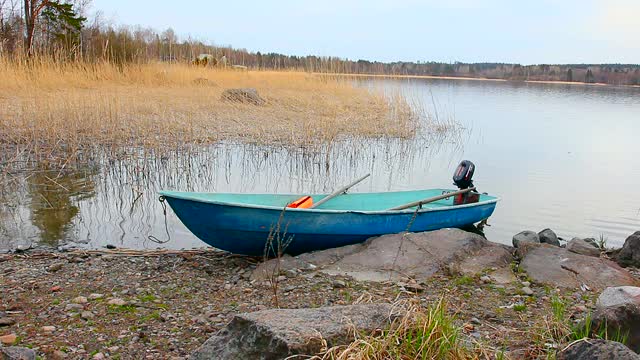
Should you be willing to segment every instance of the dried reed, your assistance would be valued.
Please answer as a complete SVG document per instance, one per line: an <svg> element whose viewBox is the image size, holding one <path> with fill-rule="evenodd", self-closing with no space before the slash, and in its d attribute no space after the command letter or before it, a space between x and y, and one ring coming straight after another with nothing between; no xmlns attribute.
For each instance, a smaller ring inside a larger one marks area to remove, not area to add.
<svg viewBox="0 0 640 360"><path fill-rule="evenodd" d="M335 140L343 136L388 137L409 138L417 129L416 115L407 101L401 97L392 97L357 86L349 81L299 72L239 71L206 68L184 64L165 64L161 63L121 65L105 63L60 62L44 58L29 60L0 59L0 146L6 148L23 148L32 153L47 155L60 150L70 153L95 146L116 148L123 147L163 148L194 144L206 144L224 140L236 140L255 143L304 145ZM221 101L221 93L227 88L255 88L266 101L264 106Z"/></svg>

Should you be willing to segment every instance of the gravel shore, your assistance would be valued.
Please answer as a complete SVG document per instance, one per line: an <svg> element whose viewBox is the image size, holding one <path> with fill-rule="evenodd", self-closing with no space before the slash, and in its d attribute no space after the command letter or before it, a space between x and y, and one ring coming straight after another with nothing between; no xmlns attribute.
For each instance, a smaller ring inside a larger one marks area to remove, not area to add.
<svg viewBox="0 0 640 360"><path fill-rule="evenodd" d="M59 253L31 252L20 254L0 255L0 336L7 335L6 346L15 334L14 344L35 349L42 359L101 359L178 359L185 358L216 331L223 327L237 313L268 309L277 306L272 284L267 281L251 281L249 276L261 259L231 255L211 250L173 251L137 251L108 250ZM514 357L534 355L540 345L533 343L529 334L551 314L549 297L557 295L568 303L568 315L578 320L593 308L596 295L590 292L563 291L530 283L523 274L517 272L518 281L508 285L496 285L485 279L438 274L426 283L385 283L357 282L347 277L336 277L309 270L305 271L288 271L279 277L277 294L278 306L284 308L314 307L362 302L392 302L407 298L417 299L426 305L444 296L461 327L470 340L489 348L505 350Z"/></svg>

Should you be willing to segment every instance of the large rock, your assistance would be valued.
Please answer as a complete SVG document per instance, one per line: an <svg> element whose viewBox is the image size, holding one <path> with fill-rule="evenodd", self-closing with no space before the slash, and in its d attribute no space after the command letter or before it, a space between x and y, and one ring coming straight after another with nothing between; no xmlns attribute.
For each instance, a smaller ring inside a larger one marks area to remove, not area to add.
<svg viewBox="0 0 640 360"><path fill-rule="evenodd" d="M622 286L620 287L610 287L604 290L600 295L596 304L596 309L592 316L594 330L598 331L601 327L606 326L608 334L627 334L628 338L627 345L636 352L640 352L640 288L631 286Z"/></svg>
<svg viewBox="0 0 640 360"><path fill-rule="evenodd" d="M264 105L266 102L258 93L256 89L252 88L236 88L234 89L228 89L224 90L221 96L221 100L225 101L241 103L256 105Z"/></svg>
<svg viewBox="0 0 640 360"><path fill-rule="evenodd" d="M513 246L517 248L523 243L540 243L540 239L538 234L532 231L526 230L525 230L513 236L512 241Z"/></svg>
<svg viewBox="0 0 640 360"><path fill-rule="evenodd" d="M255 280L267 279L279 265L282 271L293 269L303 270L308 269L318 269L326 274L351 276L357 280L372 281L404 280L408 277L418 280L425 280L437 272L443 270L472 276L482 273L488 273L497 282L505 283L516 280L510 269L512 258L512 248L489 242L483 236L457 229L442 229L437 231L417 233L391 234L369 239L363 243L302 254L293 258L284 256L280 260L272 259L258 266L250 277Z"/></svg>
<svg viewBox="0 0 640 360"><path fill-rule="evenodd" d="M449 270L453 270L458 273L473 276L484 273L494 282L500 284L504 284L511 283L517 280L512 270L510 265L513 260L513 255L511 251L504 247L491 245L483 248L475 253L471 254L459 262L449 267Z"/></svg>
<svg viewBox="0 0 640 360"><path fill-rule="evenodd" d="M624 245L614 257L616 262L625 267L629 266L640 267L640 231L636 231L635 233L628 237L625 241Z"/></svg>
<svg viewBox="0 0 640 360"><path fill-rule="evenodd" d="M20 347L2 347L0 344L0 360L36 360L36 354L34 350L26 348Z"/></svg>
<svg viewBox="0 0 640 360"><path fill-rule="evenodd" d="M313 270L335 263L345 256L361 250L365 247L363 243L328 249L314 252L301 254L295 257L286 254L279 258L274 258L266 261L258 265L251 275L250 280L269 280L279 269L281 273L290 270Z"/></svg>
<svg viewBox="0 0 640 360"><path fill-rule="evenodd" d="M560 246L560 243L558 238L554 231L548 228L547 228L538 233L539 239L541 243L546 243L551 245Z"/></svg>
<svg viewBox="0 0 640 360"><path fill-rule="evenodd" d="M324 340L329 347L351 343L354 338L354 331L369 333L379 329L385 329L397 315L392 312L392 306L385 304L364 304L360 305L339 306L310 309L277 309L237 315L228 325L208 340L192 354L191 359L198 360L211 359L228 360L253 359L260 360L283 359L296 354L315 354L321 351Z"/></svg>
<svg viewBox="0 0 640 360"><path fill-rule="evenodd" d="M566 249L574 253L590 256L599 257L600 255L600 249L592 242L586 239L574 238L567 243Z"/></svg>
<svg viewBox="0 0 640 360"><path fill-rule="evenodd" d="M391 234L369 239L356 251L351 252L329 265L322 268L322 272L333 275L346 275L362 281L379 281L398 280L408 277L418 280L425 280L442 270L452 270L473 276L489 268L507 267L512 258L509 250L504 246L490 242L479 235L457 229L442 229L436 231L417 233Z"/></svg>
<svg viewBox="0 0 640 360"><path fill-rule="evenodd" d="M587 339L571 344L569 347L558 353L557 358L559 360L640 360L640 356L622 344L617 342L599 339Z"/></svg>
<svg viewBox="0 0 640 360"><path fill-rule="evenodd" d="M606 259L583 255L571 252L565 249L546 244L526 244L518 249L518 253L521 258L520 266L534 281L552 286L568 288L580 288L583 284L593 289L603 289L610 286L636 285L637 281L626 271L615 263Z"/></svg>

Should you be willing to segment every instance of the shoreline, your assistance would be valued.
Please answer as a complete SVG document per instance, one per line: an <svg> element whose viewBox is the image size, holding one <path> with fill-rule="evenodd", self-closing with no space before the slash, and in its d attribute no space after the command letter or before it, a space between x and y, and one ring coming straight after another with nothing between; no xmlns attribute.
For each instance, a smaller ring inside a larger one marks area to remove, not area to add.
<svg viewBox="0 0 640 360"><path fill-rule="evenodd" d="M610 283L640 282L640 271L630 268L615 276L610 273L618 268L601 251L597 257L576 253L550 243L509 246L496 243L465 231L441 232L418 234L413 240L425 247L437 240L443 247L425 252L440 260L425 261L416 267L410 255L398 257L396 276L385 267L359 267L376 252L387 253L402 245L402 236L375 241L353 253L332 249L290 257L275 258L264 262L262 258L236 255L214 249L184 250L81 249L64 252L30 251L0 255L0 284L3 290L0 306L0 336L5 344L26 348L47 359L169 359L187 359L208 339L226 329L233 320L244 314L276 309L308 309L365 304L386 304L392 307L413 303L419 311L426 311L439 301L446 303L444 316L462 341L476 344L469 352L517 360L530 353L551 355L566 345L576 327L595 310L600 290ZM555 261L564 257L573 266L605 268L609 280L605 286L593 272L580 270L581 281L576 283L570 269L565 273ZM549 267L560 273L550 282L541 277ZM552 345L543 346L530 339L537 336ZM548 262L538 267L529 265L542 260ZM416 273L404 271L414 266ZM385 274L383 279L370 274ZM358 266L349 269L350 261Z"/></svg>
<svg viewBox="0 0 640 360"><path fill-rule="evenodd" d="M0 317L10 318L13 324L0 327L0 335L12 333L17 335L16 346L32 348L39 355L55 359L87 359L100 353L109 358L185 359L206 340L227 325L237 314L277 308L285 309L358 304L363 298L372 303L392 303L403 300L429 304L443 296L449 300L456 318L456 326L464 329L466 336L483 338L495 347L505 346L517 353L531 346L525 335L529 324L550 313L550 299L543 287L534 287L539 301L528 300L526 309L516 310L497 306L521 301L520 281L505 285L483 282L480 278L440 273L419 285L417 290L406 289L404 283L392 281L381 283L355 280L347 276L332 276L311 270L283 272L278 291L279 306L274 304L273 288L268 281L253 280L252 275L259 265L255 258L241 257L215 251L144 251L106 250L102 251L78 251L63 253L29 253L0 255L0 271L5 279L2 285L6 292L0 310ZM573 299L569 290L560 290L557 294L566 299L571 312L577 315L594 306L594 300ZM515 335L506 341L500 340L504 331Z"/></svg>
<svg viewBox="0 0 640 360"><path fill-rule="evenodd" d="M428 75L402 75L380 74L367 74L345 73L323 73L313 72L314 75L333 76L345 77L366 78L366 77L375 78L404 79L423 79L446 80L455 80L499 82L526 83L552 84L567 85L576 85L591 86L608 87L631 88L640 88L640 85L632 85L622 84L618 85L603 83L595 83L573 82L557 80L523 80L501 79L474 77L452 76Z"/></svg>

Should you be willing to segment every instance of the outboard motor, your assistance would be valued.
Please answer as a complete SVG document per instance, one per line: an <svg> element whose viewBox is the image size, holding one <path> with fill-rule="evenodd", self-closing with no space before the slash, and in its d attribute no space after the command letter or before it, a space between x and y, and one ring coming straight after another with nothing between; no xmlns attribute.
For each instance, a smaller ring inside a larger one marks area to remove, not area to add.
<svg viewBox="0 0 640 360"><path fill-rule="evenodd" d="M463 160L458 166L455 171L453 177L454 184L461 190L467 189L473 186L473 182L472 178L475 170L475 165L471 161L467 160ZM470 203L474 203L479 201L479 193L474 190L465 193L456 195L454 198L454 205L466 204Z"/></svg>

